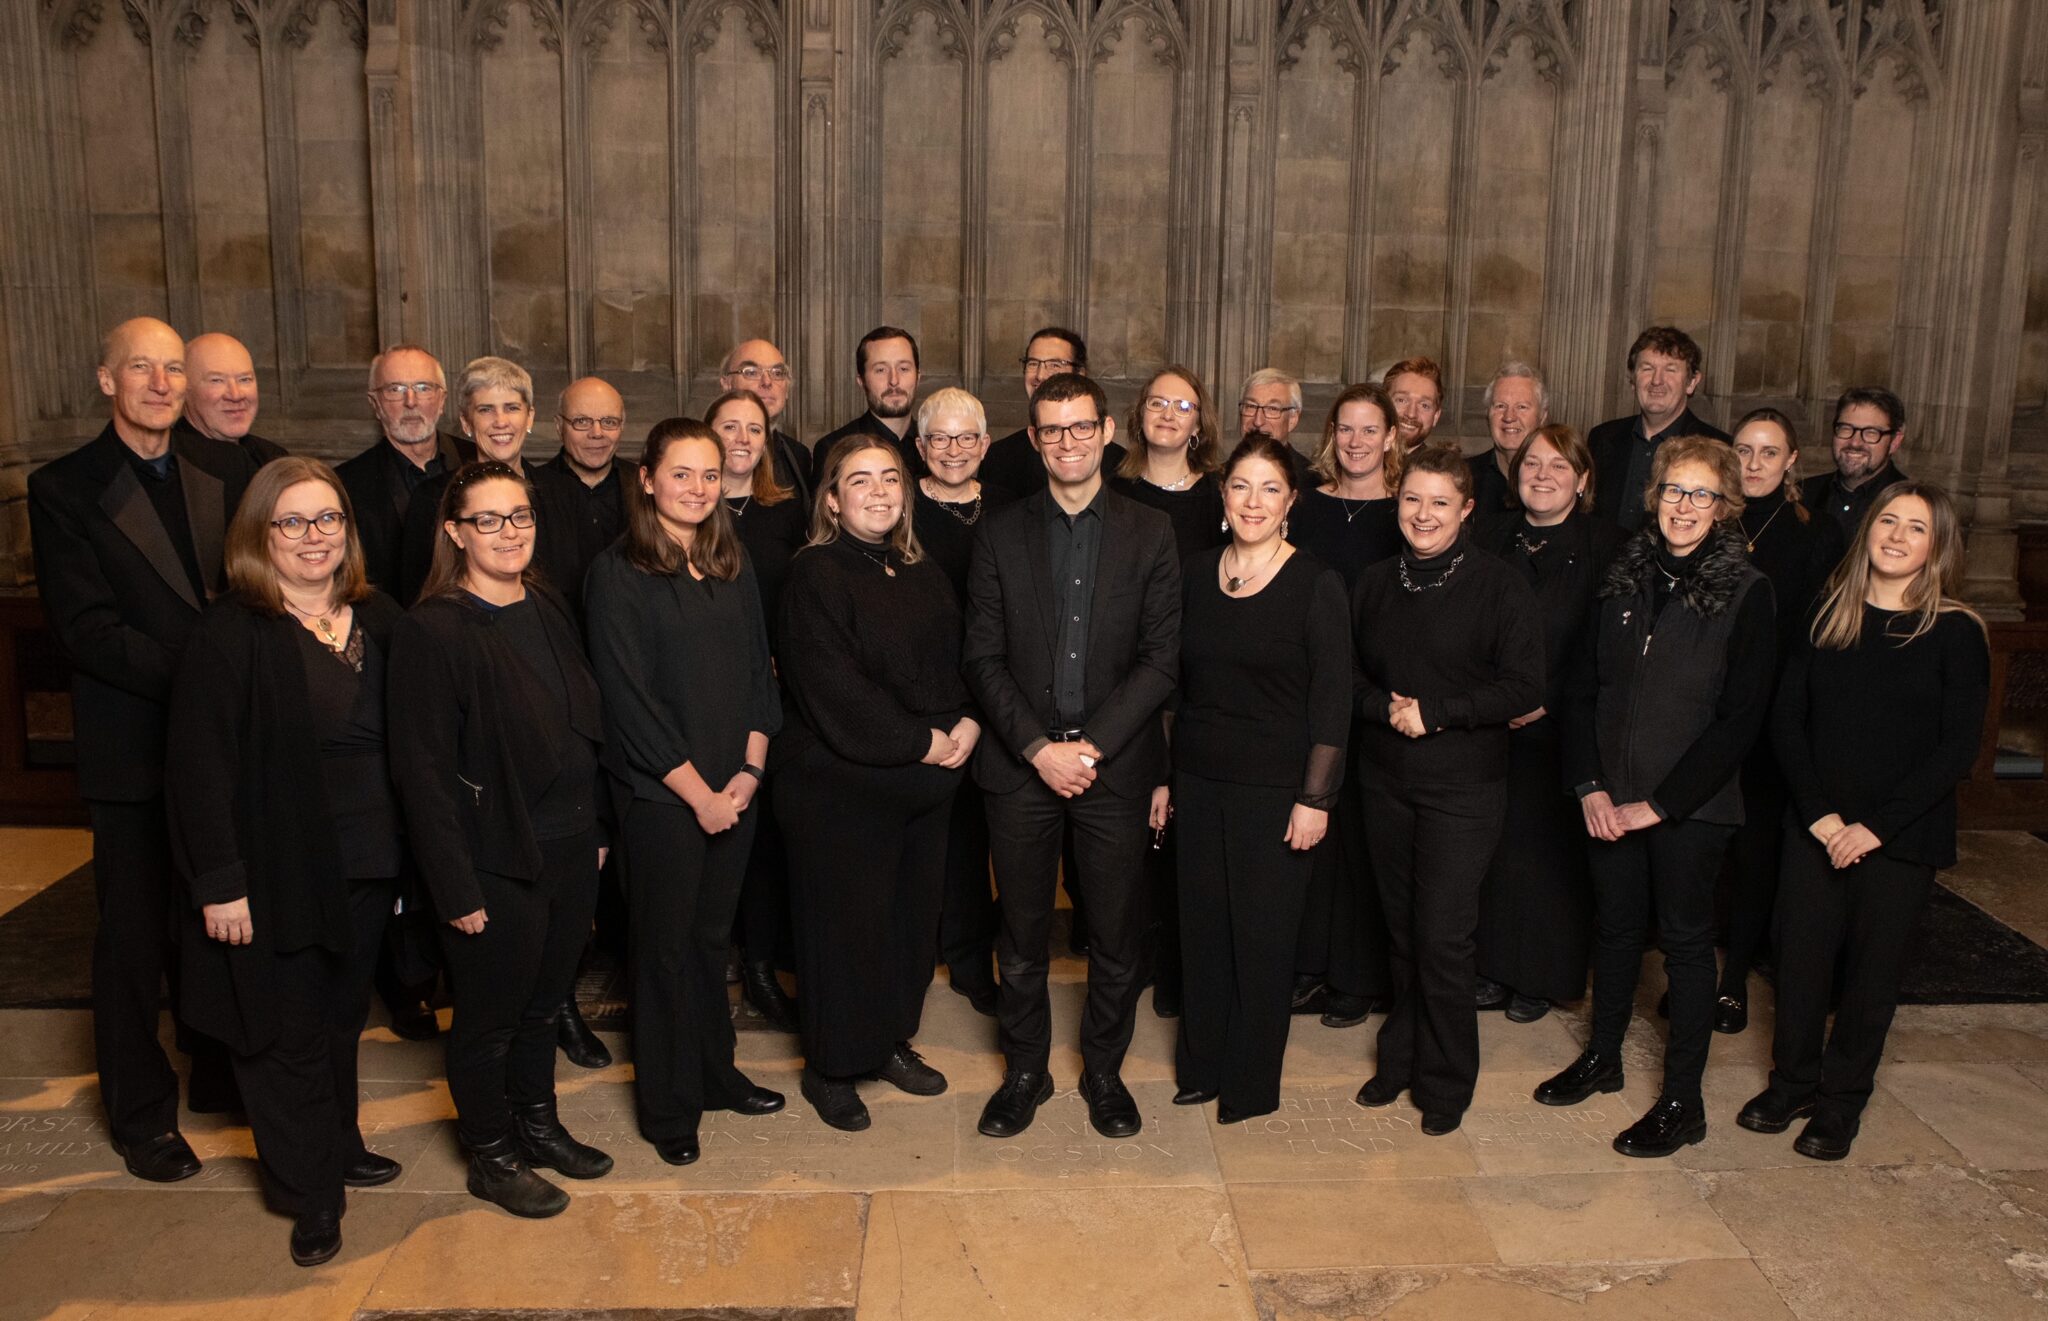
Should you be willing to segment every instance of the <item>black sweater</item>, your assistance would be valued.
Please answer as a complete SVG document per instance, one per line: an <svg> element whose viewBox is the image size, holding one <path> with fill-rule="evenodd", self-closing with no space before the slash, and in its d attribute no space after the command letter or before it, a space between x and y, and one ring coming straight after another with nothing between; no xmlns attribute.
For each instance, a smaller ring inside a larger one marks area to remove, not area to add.
<svg viewBox="0 0 2048 1321"><path fill-rule="evenodd" d="M1352 703L1352 671L1344 586L1339 576L1308 552L1297 550L1258 593L1240 598L1229 597L1218 583L1219 548L1196 556L1185 565L1179 707L1172 729L1174 765L1200 777L1227 782L1291 788L1308 805L1327 809L1340 785Z"/></svg>
<svg viewBox="0 0 2048 1321"><path fill-rule="evenodd" d="M1311 553L1342 576L1348 593L1366 568L1398 553L1403 545L1396 518L1397 501L1392 497L1367 501L1346 500L1313 488L1303 491L1289 515L1289 539L1294 545Z"/></svg>
<svg viewBox="0 0 2048 1321"><path fill-rule="evenodd" d="M886 767L919 764L929 751L931 729L949 730L969 710L970 700L960 669L962 615L942 570L928 558L907 565L891 550L862 544L844 533L834 542L806 550L795 558L785 594L784 650L781 662L795 717L777 750L778 759L793 754L812 738L821 739L836 757L861 764ZM877 560L896 570L891 577Z"/></svg>
<svg viewBox="0 0 2048 1321"><path fill-rule="evenodd" d="M1806 521L1800 521L1801 507L1789 507L1782 484L1779 489L1764 497L1748 501L1739 521L1752 564L1772 583L1781 661L1790 654L1805 635L1826 580L1843 558L1845 547L1841 533L1831 518L1808 509Z"/></svg>
<svg viewBox="0 0 2048 1321"><path fill-rule="evenodd" d="M1536 595L1545 642L1545 721L1553 733L1565 723L1575 675L1591 667L1593 659L1588 639L1596 594L1608 565L1625 537L1616 525L1575 510L1562 523L1543 528L1529 526L1526 515L1503 519L1477 535L1483 548L1496 554L1529 581Z"/></svg>
<svg viewBox="0 0 2048 1321"><path fill-rule="evenodd" d="M1928 633L1902 646L1886 633L1910 629L1908 617L1865 605L1860 644L1847 650L1819 650L1808 644L1796 650L1782 678L1772 716L1773 743L1793 797L1794 828L1803 830L1831 812L1873 831L1888 856L1937 868L1956 862L1957 785L1967 778L1980 746L1989 689L1989 650L1983 629L1960 611L1942 614Z"/></svg>
<svg viewBox="0 0 2048 1321"><path fill-rule="evenodd" d="M1469 782L1502 779L1507 774L1508 721L1534 710L1544 698L1544 640L1534 594L1524 578L1465 537L1449 550L1427 561L1411 562L1406 551L1363 572L1353 592L1352 611L1358 713L1362 720L1362 756L1400 782ZM1393 729L1387 718L1392 693L1418 699L1427 735L1415 740ZM1404 563L1412 583L1425 589L1413 592L1401 582Z"/></svg>
<svg viewBox="0 0 2048 1321"><path fill-rule="evenodd" d="M1181 491L1169 491L1141 478L1114 477L1111 482L1115 490L1137 502L1166 514L1172 525L1177 552L1183 562L1202 551L1223 546L1230 536L1223 528L1223 504L1220 483L1214 475L1202 474Z"/></svg>
<svg viewBox="0 0 2048 1321"><path fill-rule="evenodd" d="M979 504L972 500L960 503L941 502L924 493L921 487L915 490L912 508L913 528L923 553L937 564L953 587L956 601L964 607L975 530L984 516L1014 498L1008 489L982 481Z"/></svg>

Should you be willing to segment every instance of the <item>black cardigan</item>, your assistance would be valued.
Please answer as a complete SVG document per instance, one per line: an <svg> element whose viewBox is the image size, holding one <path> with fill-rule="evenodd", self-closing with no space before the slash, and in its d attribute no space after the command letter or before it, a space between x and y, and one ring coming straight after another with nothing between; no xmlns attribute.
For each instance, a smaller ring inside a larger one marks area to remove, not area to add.
<svg viewBox="0 0 2048 1321"><path fill-rule="evenodd" d="M327 808L318 737L312 717L296 620L259 611L230 596L213 604L190 638L171 694L166 784L168 822L175 863L191 900L181 919L180 1009L186 1021L247 1054L262 1048L278 1031L271 975L274 955L315 947L342 954L350 945L348 884L335 824ZM200 908L245 898L250 902L253 942L232 947L205 936ZM377 592L353 604L354 624L379 646L387 646L402 613L390 597Z"/></svg>
<svg viewBox="0 0 2048 1321"><path fill-rule="evenodd" d="M399 622L393 633L387 684L390 758L414 856L441 917L452 921L484 906L475 874L481 870L527 883L539 875L543 859L530 815L569 756L568 739L583 738L594 748L604 742L604 722L598 690L566 605L551 590L529 585L568 689L567 711L498 627L495 616L462 596L435 596L422 601Z"/></svg>

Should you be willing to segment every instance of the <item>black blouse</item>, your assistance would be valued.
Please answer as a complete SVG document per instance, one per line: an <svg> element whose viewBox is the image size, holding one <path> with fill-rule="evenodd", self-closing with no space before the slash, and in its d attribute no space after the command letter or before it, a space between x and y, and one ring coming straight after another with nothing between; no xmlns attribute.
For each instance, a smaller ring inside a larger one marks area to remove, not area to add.
<svg viewBox="0 0 2048 1321"><path fill-rule="evenodd" d="M1312 487L1302 492L1289 516L1291 543L1309 552L1341 575L1348 592L1365 568L1400 552L1403 543L1396 519L1397 501L1392 496L1373 500L1347 500Z"/></svg>
<svg viewBox="0 0 2048 1321"><path fill-rule="evenodd" d="M921 486L915 489L912 508L913 528L923 553L939 566L953 586L956 598L964 607L974 534L985 514L1014 498L1008 490L982 481L980 495L973 500L958 503L939 501L924 493Z"/></svg>
<svg viewBox="0 0 2048 1321"><path fill-rule="evenodd" d="M1115 477L1111 482L1115 490L1141 504L1166 514L1172 525L1178 554L1183 563L1202 551L1221 547L1229 541L1229 533L1223 528L1223 501L1220 483L1214 474L1201 474L1183 490L1169 491L1142 478Z"/></svg>
<svg viewBox="0 0 2048 1321"><path fill-rule="evenodd" d="M1776 618L1781 660L1788 657L1805 635L1828 577L1840 563L1846 550L1841 530L1823 512L1807 511L1787 499L1784 486L1764 497L1747 501L1739 522L1752 564L1771 581L1777 613Z"/></svg>
<svg viewBox="0 0 2048 1321"><path fill-rule="evenodd" d="M385 648L364 629L354 626L344 650L338 654L300 626L297 631L311 723L318 745L328 809L334 821L340 845L343 873L349 880L397 877L401 869L401 821L386 759Z"/></svg>
<svg viewBox="0 0 2048 1321"><path fill-rule="evenodd" d="M578 739L564 740L566 759L554 768L531 812L535 839L543 841L572 838L593 827L596 817L596 755L589 742ZM557 712L553 718L567 724L571 705L571 682L540 612L544 608L534 596L506 606L497 606L471 595L471 604L491 615L511 645L513 653L552 700Z"/></svg>
<svg viewBox="0 0 2048 1321"><path fill-rule="evenodd" d="M793 557L809 537L808 512L803 502L793 497L768 506L751 497L725 501L754 567L770 641L771 653L779 655L781 642L780 623L780 597Z"/></svg>

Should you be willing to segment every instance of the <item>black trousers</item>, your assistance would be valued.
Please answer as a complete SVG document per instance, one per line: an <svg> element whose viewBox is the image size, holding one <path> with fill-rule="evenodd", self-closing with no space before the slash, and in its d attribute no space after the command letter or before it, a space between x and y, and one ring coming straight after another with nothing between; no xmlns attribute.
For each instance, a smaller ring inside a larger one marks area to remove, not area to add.
<svg viewBox="0 0 2048 1321"><path fill-rule="evenodd" d="M573 837L542 842L542 873L530 883L478 871L487 919L483 932L469 936L442 922L441 940L452 987L454 1010L446 1048L446 1069L462 1142L471 1149L511 1136L513 1107L553 1100L557 1014L570 990L589 933L596 898L597 836L588 830Z"/></svg>
<svg viewBox="0 0 2048 1321"><path fill-rule="evenodd" d="M1935 868L1871 853L1845 870L1833 869L1824 847L1805 833L1786 831L1777 915L1777 1002L1771 1085L1796 1099L1816 1095L1821 1105L1851 1118L1859 1115L1869 1099L1895 1008L1911 940L1933 886ZM1826 1027L1838 958L1841 966L1841 994L1831 1033Z"/></svg>
<svg viewBox="0 0 2048 1321"><path fill-rule="evenodd" d="M703 1110L729 1108L752 1087L734 1064L735 1037L724 973L729 938L757 818L751 806L736 825L716 835L706 835L684 803L635 799L627 806L623 823L624 875L628 901L636 1100L641 1131L652 1143L696 1135Z"/></svg>
<svg viewBox="0 0 2048 1321"><path fill-rule="evenodd" d="M969 775L962 775L949 810L944 878L939 929L939 955L947 966L952 984L963 991L994 987L993 960L999 915L991 883L990 841L982 791Z"/></svg>
<svg viewBox="0 0 2048 1321"><path fill-rule="evenodd" d="M1180 945L1187 974L1176 1052L1176 1074L1179 1086L1220 1091L1220 1103L1248 1116L1276 1110L1289 1023L1296 944L1313 864L1313 851L1297 851L1284 842L1295 797L1291 788L1224 783L1181 771L1174 778L1176 820L1182 836L1178 859Z"/></svg>
<svg viewBox="0 0 2048 1321"><path fill-rule="evenodd" d="M296 1216L323 1210L343 1210L343 1169L366 1151L359 1129L357 1065L359 1039L368 1015L374 969L393 900L394 881L362 881L350 884L351 947L345 954L312 947L274 956L280 1035L262 1051L233 1057L233 1066L253 1135L269 1203L279 1213Z"/></svg>
<svg viewBox="0 0 2048 1321"><path fill-rule="evenodd" d="M1744 806L1744 823L1737 828L1728 851L1727 948L1719 979L1719 994L1747 1001L1747 977L1754 964L1768 951L1776 905L1784 843L1787 796L1774 764L1759 765L1771 755L1760 747L1745 764L1740 781Z"/></svg>
<svg viewBox="0 0 2048 1321"><path fill-rule="evenodd" d="M1481 885L1500 837L1507 793L1504 779L1468 784L1404 784L1361 759L1368 839L1390 940L1389 964L1392 1004L1378 1034L1376 1075L1408 1087L1415 1104L1424 1111L1462 1113L1470 1104L1479 1068L1477 1013L1474 1000L1475 941Z"/></svg>
<svg viewBox="0 0 2048 1321"><path fill-rule="evenodd" d="M1371 860L1362 789L1354 780L1342 786L1324 842L1312 852L1312 872L1304 904L1295 960L1296 974L1318 977L1335 993L1370 998L1386 994L1389 935Z"/></svg>
<svg viewBox="0 0 2048 1321"><path fill-rule="evenodd" d="M779 767L757 791L749 812L755 817L754 834L740 893L735 928L736 941L746 963L782 966L791 961L794 935L789 850L774 799L773 780L779 777ZM811 828L809 819L793 815L789 819L801 831Z"/></svg>
<svg viewBox="0 0 2048 1321"><path fill-rule="evenodd" d="M790 836L790 874L797 911L797 975L805 996L801 1027L806 1065L826 1078L851 1078L881 1068L899 1043L915 1037L933 973L953 791L961 773L931 766L874 767L846 761L815 741L779 770L775 789L787 819L805 824Z"/></svg>
<svg viewBox="0 0 2048 1321"><path fill-rule="evenodd" d="M400 876L398 893L404 909L394 914L387 923L374 974L377 993L394 1017L422 1001L432 1005L443 970L440 929L443 921L436 915L427 887L407 860L407 870Z"/></svg>
<svg viewBox="0 0 2048 1321"><path fill-rule="evenodd" d="M1611 842L1589 840L1589 862L1596 896L1591 1049L1618 1054L1627 1033L1649 927L1653 918L1669 984L1669 1035L1664 1058L1662 1098L1697 1103L1711 1038L1717 979L1713 937L1714 884L1735 827L1692 820L1667 821Z"/></svg>
<svg viewBox="0 0 2048 1321"><path fill-rule="evenodd" d="M1063 834L1071 825L1076 860L1085 879L1089 938L1089 980L1081 1032L1083 1068L1096 1073L1118 1073L1130 1041L1142 978L1148 919L1142 856L1146 849L1149 796L1121 798L1100 781L1076 798L1062 799L1035 776L1013 792L985 795L1001 927L996 951L1001 975L999 1014L1001 1047L1010 1070L1043 1071L1048 1067L1051 1039L1047 980L1050 932Z"/></svg>

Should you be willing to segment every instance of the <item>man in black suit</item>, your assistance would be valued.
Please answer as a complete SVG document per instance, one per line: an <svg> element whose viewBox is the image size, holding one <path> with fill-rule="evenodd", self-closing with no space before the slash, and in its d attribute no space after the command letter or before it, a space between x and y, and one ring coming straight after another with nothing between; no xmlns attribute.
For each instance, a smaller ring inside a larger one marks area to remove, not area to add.
<svg viewBox="0 0 2048 1321"><path fill-rule="evenodd" d="M1689 401L1703 380L1703 355L1697 343L1685 331L1669 326L1651 326L1639 335L1628 352L1627 369L1638 406L1637 415L1603 422L1592 429L1586 438L1594 461L1594 499L1597 510L1632 533L1647 517L1642 497L1648 485L1657 447L1668 439L1696 435L1727 441L1729 436L1691 411Z"/></svg>
<svg viewBox="0 0 2048 1321"><path fill-rule="evenodd" d="M112 420L94 440L30 475L28 501L39 588L46 616L74 666L73 713L79 784L92 820L98 921L92 954L96 1065L111 1138L133 1175L162 1183L190 1177L201 1164L178 1130L178 1082L158 1040L160 983L174 969L172 939L178 887L171 864L163 790L168 695L184 644L222 578L224 531L255 469L241 449L175 430L187 391L184 343L170 325L139 317L116 326L105 341L97 382L112 404ZM202 1073L227 1063L217 1050L195 1049L195 1086L206 1086Z"/></svg>
<svg viewBox="0 0 2048 1321"><path fill-rule="evenodd" d="M452 472L477 456L474 443L439 431L436 424L447 394L444 368L432 354L417 345L399 344L378 355L371 364L367 396L382 431L382 437L364 452L336 466L350 499L371 583L396 595L400 585L404 525L413 494L429 479Z"/></svg>
<svg viewBox="0 0 2048 1321"><path fill-rule="evenodd" d="M913 406L920 373L919 351L915 339L907 330L885 325L870 330L856 345L856 375L869 406L863 413L820 439L812 449L811 487L820 483L833 448L841 441L855 435L883 439L900 451L915 480L925 474L916 450Z"/></svg>
<svg viewBox="0 0 2048 1321"><path fill-rule="evenodd" d="M749 389L760 398L768 414L771 433L771 451L776 479L795 493L803 508L810 509L813 486L811 480L811 453L798 440L777 426L786 410L790 394L791 378L783 353L771 342L764 339L750 339L734 346L723 362L719 382L721 390Z"/></svg>
<svg viewBox="0 0 2048 1321"><path fill-rule="evenodd" d="M1166 783L1167 765L1160 711L1177 680L1181 594L1179 564L1170 523L1163 515L1106 489L1101 464L1114 427L1102 389L1087 377L1067 372L1042 382L1031 401L1032 437L1048 472L1049 486L986 515L973 545L962 669L987 722L973 772L984 793L1002 924L997 949L1001 977L999 1019L1007 1076L980 1116L980 1132L1004 1139L1025 1131L1051 1092L1048 944L1062 833L1070 823L1089 889L1089 985L1082 1027L1082 1091L1094 1128L1109 1138L1129 1137L1141 1127L1137 1108L1119 1077L1142 984L1147 919L1142 862L1153 792Z"/></svg>
<svg viewBox="0 0 2048 1321"><path fill-rule="evenodd" d="M1825 512L1842 532L1845 543L1854 544L1863 516L1882 490L1907 478L1893 460L1905 442L1906 407L1895 393L1881 387L1851 387L1837 399L1830 442L1836 470L1815 480L1805 495L1808 507Z"/></svg>
<svg viewBox="0 0 2048 1321"><path fill-rule="evenodd" d="M1483 393L1491 444L1489 449L1467 459L1472 473L1474 510L1470 520L1472 531L1483 535L1498 523L1516 518L1522 508L1507 476L1513 459L1527 438L1548 423L1548 387L1538 370L1523 361L1511 360L1499 366Z"/></svg>
<svg viewBox="0 0 2048 1321"><path fill-rule="evenodd" d="M221 332L201 333L186 344L187 392L179 428L212 440L238 445L258 468L288 452L283 447L252 432L259 406L259 388L252 355L240 341Z"/></svg>

